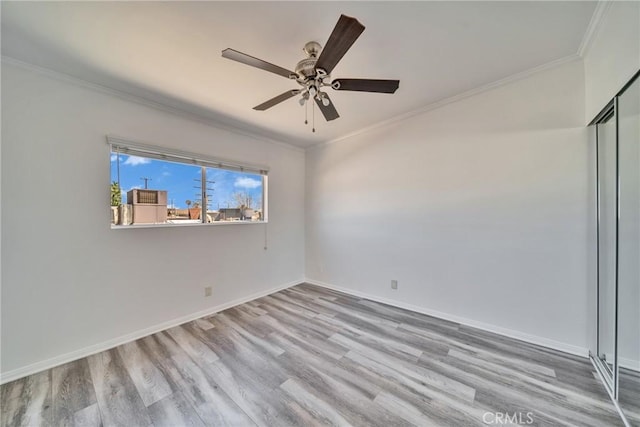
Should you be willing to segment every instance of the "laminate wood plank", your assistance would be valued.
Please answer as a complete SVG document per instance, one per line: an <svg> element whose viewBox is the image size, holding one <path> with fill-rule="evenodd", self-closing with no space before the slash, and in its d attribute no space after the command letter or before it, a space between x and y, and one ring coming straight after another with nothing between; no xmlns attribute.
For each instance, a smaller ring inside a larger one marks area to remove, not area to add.
<svg viewBox="0 0 640 427"><path fill-rule="evenodd" d="M400 323L398 318L412 322L418 322L418 319L423 320L419 323L423 326L434 327L441 327L448 326L450 330L453 324L457 330L457 324L444 323L443 321L425 322L430 317L423 315L411 317L407 315L402 316L400 310L394 311L387 309L381 304L374 305L370 300L359 299L354 302L338 298L332 301L319 301L320 305L332 307L332 311L337 309L331 305L336 305L345 309L339 311L339 313L356 317L365 322L377 324L383 324L388 327L397 327Z"/></svg>
<svg viewBox="0 0 640 427"><path fill-rule="evenodd" d="M319 337L313 333L309 333L303 330L302 331L289 323L284 323L267 315L268 316L264 316L263 321L271 326L273 330L283 336L294 338L302 347L310 347L315 351L319 353L330 357L337 360L343 357L348 350L336 343L329 341L324 337Z"/></svg>
<svg viewBox="0 0 640 427"><path fill-rule="evenodd" d="M358 341L398 357L404 358L408 360L416 361L423 353L421 349L412 346L398 339L396 335L396 328L390 328L380 325L362 324L358 318L345 318L344 315L337 315L333 318L329 318L319 315L319 321L323 321L337 327L341 327L341 333L348 331L352 333L351 338Z"/></svg>
<svg viewBox="0 0 640 427"><path fill-rule="evenodd" d="M377 326L375 329L375 335L380 336L385 339L398 342L413 348L412 353L407 354L417 355L416 350L420 351L423 355L426 353L435 357L448 355L450 347L446 345L409 332L399 328L390 328ZM338 316L331 318L327 318L322 315L317 316L318 321L330 323L336 325L343 325L339 332L350 337L359 336L362 330L361 326L352 324ZM365 332L372 328L366 327Z"/></svg>
<svg viewBox="0 0 640 427"><path fill-rule="evenodd" d="M153 364L161 373L174 392L183 390L183 378L174 365L174 357L181 358L185 358L192 361L184 350L165 332L161 332L137 341L142 349L143 348Z"/></svg>
<svg viewBox="0 0 640 427"><path fill-rule="evenodd" d="M53 413L52 419L54 425L65 425L74 424L74 417L76 413L90 406L92 406L97 402L95 392L91 378L88 362L85 358L52 368L52 391Z"/></svg>
<svg viewBox="0 0 640 427"><path fill-rule="evenodd" d="M206 425L225 426L250 426L254 424L244 411L224 392L208 372L190 358L185 352L159 362L164 365L167 373L178 386L183 396L190 404L198 416Z"/></svg>
<svg viewBox="0 0 640 427"><path fill-rule="evenodd" d="M33 393L34 391L43 387L47 387L51 385L51 373L49 372L44 371L4 384L0 388L1 402L2 404L16 398L23 398Z"/></svg>
<svg viewBox="0 0 640 427"><path fill-rule="evenodd" d="M193 322L196 326L204 330L208 330L214 328L214 326L212 323L205 319L197 319L193 321Z"/></svg>
<svg viewBox="0 0 640 427"><path fill-rule="evenodd" d="M298 292L302 294L307 295L316 299L321 298L328 300L335 300L338 296L343 294L336 294L336 296L332 295L330 291L327 289L312 285L303 283L293 287L289 288L289 291L294 292Z"/></svg>
<svg viewBox="0 0 640 427"><path fill-rule="evenodd" d="M265 313L257 317L242 310L237 310L235 306L233 309L225 310L224 314L231 318L243 328L250 332L252 334L262 338L267 337L272 331L263 321L261 317L269 313L265 310L261 310Z"/></svg>
<svg viewBox="0 0 640 427"><path fill-rule="evenodd" d="M95 403L78 411L74 413L69 424L64 423L56 424L58 427L65 426L90 427L100 427L103 425L102 421L99 407L97 403Z"/></svg>
<svg viewBox="0 0 640 427"><path fill-rule="evenodd" d="M150 426L151 422L145 406L133 383L130 378L118 353L114 348L113 349L87 357L93 383L95 388L96 396L104 424L111 426Z"/></svg>
<svg viewBox="0 0 640 427"><path fill-rule="evenodd" d="M399 426L407 424L403 419L378 406L372 405L370 394L362 380L353 381L353 377L336 372L328 373L322 366L314 362L308 363L308 359L286 353L279 357L279 362L292 370L293 378L317 399L316 404L309 407L312 413L318 410L320 402L324 402L330 406L352 425L371 426Z"/></svg>
<svg viewBox="0 0 640 427"><path fill-rule="evenodd" d="M472 364L479 367L485 372L490 372L496 377L508 378L514 383L528 386L529 394L531 397L532 392L537 392L549 399L562 399L566 405L577 405L583 403L587 404L595 410L600 409L610 409L608 404L597 399L593 399L583 393L578 393L567 389L550 380L542 380L509 368L503 367L490 361L487 361L472 357L459 352L452 350L449 355L459 359L468 366Z"/></svg>
<svg viewBox="0 0 640 427"><path fill-rule="evenodd" d="M460 426L475 425L478 421L474 416L491 410L489 406L479 403L474 399L473 403L460 401L455 408L439 399L433 399L434 396L418 392L412 384L406 385L397 379L397 374L382 370L371 369L367 366L361 365L346 357L337 362L342 366L382 388L381 392L390 394L410 406L423 409L429 418L438 421L425 425L442 426ZM469 411L475 411L471 415Z"/></svg>
<svg viewBox="0 0 640 427"><path fill-rule="evenodd" d="M374 402L384 408L402 418L413 425L421 426L439 425L438 421L430 417L419 408L391 394L384 392L382 392L375 397Z"/></svg>
<svg viewBox="0 0 640 427"><path fill-rule="evenodd" d="M426 366L436 366L440 371L447 372L448 376L456 378L460 382L470 383L475 386L476 392L484 391L486 395L505 396L509 401L534 410L543 411L549 415L564 419L569 422L571 418L581 426L596 425L602 421L593 422L599 419L608 419L611 415L615 416L615 409L605 400L600 401L578 396L578 401L571 399L569 395L561 392L554 388L534 387L520 381L518 377L512 377L476 366L455 358L448 358L446 363L422 359L418 362ZM490 400L484 403L490 404Z"/></svg>
<svg viewBox="0 0 640 427"><path fill-rule="evenodd" d="M164 331L142 339L141 347L147 347L147 353L172 387L180 392L203 422L208 425L225 426L250 426L254 424L246 414L241 410L206 372L207 363L201 360L194 361L180 345ZM194 327L194 330L203 331Z"/></svg>
<svg viewBox="0 0 640 427"><path fill-rule="evenodd" d="M152 404L148 409L154 427L174 427L178 426L189 427L204 427L205 425L193 408L185 399L181 392L176 392Z"/></svg>
<svg viewBox="0 0 640 427"><path fill-rule="evenodd" d="M318 378L317 371L321 371L332 377L371 400L382 390L376 383L368 381L357 375L355 371L340 363L342 359L336 362L315 348L307 345L294 337L288 336L284 336L274 333L270 337L287 350L284 354L277 358L276 362L293 377L301 378L305 378L309 377ZM318 389L317 381L312 381L316 389ZM333 393L329 389L328 393Z"/></svg>
<svg viewBox="0 0 640 427"><path fill-rule="evenodd" d="M587 370L583 374L578 374L574 372L569 372L562 370L558 370L556 373L556 379L559 385L568 390L584 394L592 398L599 400L604 400L608 399L608 395L606 391L602 386L600 378L591 376L591 371Z"/></svg>
<svg viewBox="0 0 640 427"><path fill-rule="evenodd" d="M363 299L362 299L357 302L358 305L364 306L378 315L383 316L398 323L408 324L413 326L431 328L431 327L444 328L451 330L458 330L460 325L457 323L418 313L413 312L381 303Z"/></svg>
<svg viewBox="0 0 640 427"><path fill-rule="evenodd" d="M9 401L20 397L25 386L27 379L34 381L36 377L32 375L33 376L28 377L24 377L4 384L0 386L0 405L5 406Z"/></svg>
<svg viewBox="0 0 640 427"><path fill-rule="evenodd" d="M313 415L304 409L298 404L284 398L283 392L279 392L270 384L262 384L258 378L249 374L238 365L227 364L220 360L211 364L208 372L225 393L259 426L292 426L309 425L313 419Z"/></svg>
<svg viewBox="0 0 640 427"><path fill-rule="evenodd" d="M254 317L255 318L268 313L257 305L259 304L247 304L233 307L248 314Z"/></svg>
<svg viewBox="0 0 640 427"><path fill-rule="evenodd" d="M327 328L326 325L322 325L315 321L310 321L305 317L270 304L264 304L263 306L268 312L268 316L269 316L277 320L281 323L289 325L293 325L298 332L308 334L319 338L320 339L326 339L337 331L332 328Z"/></svg>
<svg viewBox="0 0 640 427"><path fill-rule="evenodd" d="M628 420L633 427L640 427L640 371L634 371L627 368L619 367L619 403Z"/></svg>
<svg viewBox="0 0 640 427"><path fill-rule="evenodd" d="M335 315L335 311L327 308L322 305L318 304L313 300L306 300L299 297L299 294L291 293L287 293L285 289L282 293L274 294L273 297L291 305L305 309L307 309L315 313L316 317L319 314L323 314L326 316L331 316Z"/></svg>
<svg viewBox="0 0 640 427"><path fill-rule="evenodd" d="M246 329L241 323L241 319L232 316L232 314L228 315L224 313L216 319L221 323L237 332L242 337L257 351L265 351L275 356L282 354L285 351L279 347Z"/></svg>
<svg viewBox="0 0 640 427"><path fill-rule="evenodd" d="M316 302L324 307L332 309L340 314L348 316L351 318L355 318L363 322L363 323L378 324L394 328L398 327L400 323L383 318L371 313L367 313L363 311L354 309L352 305L347 306L343 306L334 301L327 301L320 299Z"/></svg>
<svg viewBox="0 0 640 427"><path fill-rule="evenodd" d="M123 361L125 367L142 400L147 407L156 402L172 394L173 390L164 377L162 373L154 364L138 341L133 341L117 347L117 349Z"/></svg>
<svg viewBox="0 0 640 427"><path fill-rule="evenodd" d="M346 347L352 349L345 356L364 366L365 362L369 368L375 366L379 368L386 367L379 372L389 372L394 371L393 376L401 380L406 385L429 395L427 388L432 388L439 393L444 393L469 402L473 402L475 391L472 387L451 379L440 373L420 368L416 366L406 363L402 360L389 355L372 348L339 334L335 334L330 339L335 341ZM362 359L361 356L367 360Z"/></svg>
<svg viewBox="0 0 640 427"><path fill-rule="evenodd" d="M238 306L237 306L233 308L240 307L244 307L247 309L252 309L250 310L256 309L262 311L261 304L261 298L258 298L258 299L250 301L245 304ZM261 315L266 313L255 313L255 317L259 317Z"/></svg>
<svg viewBox="0 0 640 427"><path fill-rule="evenodd" d="M487 360L513 367L534 375L541 375L551 377L555 377L555 370L542 365L536 364L522 358L517 358L475 347L459 341L439 332L430 331L423 328L417 328L411 325L401 324L399 328L427 338L433 341L439 342L450 347L460 350L460 353L467 352L474 355L482 360Z"/></svg>
<svg viewBox="0 0 640 427"><path fill-rule="evenodd" d="M504 414L521 414L524 420L533 419L532 425L543 427L571 426L572 427L586 427L576 422L572 422L547 413L536 406L536 410L531 410L534 406L531 401L527 402L512 399L503 394L493 395L479 389L476 394L476 402L485 405L491 409L487 411L491 414L501 413ZM614 424L607 427L619 427ZM493 421L493 418L488 419Z"/></svg>
<svg viewBox="0 0 640 427"><path fill-rule="evenodd" d="M335 290L328 288L310 284L308 283L303 283L289 289L299 289L309 293L317 294L319 298L327 300L339 301L343 304L348 305L355 303L362 299L362 298Z"/></svg>
<svg viewBox="0 0 640 427"><path fill-rule="evenodd" d="M52 404L51 385L51 370L47 370L18 380L8 385L3 398L1 416L0 421L3 426L48 426L52 425L52 413L51 408Z"/></svg>
<svg viewBox="0 0 640 427"><path fill-rule="evenodd" d="M294 379L289 379L279 386L287 393L289 398L298 402L313 415L320 425L343 426L349 426L351 425L339 412L335 410L333 406L318 398L314 392L306 389Z"/></svg>
<svg viewBox="0 0 640 427"><path fill-rule="evenodd" d="M500 411L504 402L508 402L512 406L534 410L539 416L543 414L549 419L563 419L568 422L567 414L575 410L574 416L576 420L581 420L582 415L573 404L569 403L565 394L553 388L535 387L522 382L521 378L479 367L477 363L471 364L469 362L447 357L446 362L423 357L419 360L419 364L427 368L436 370L448 376L472 387L477 391L475 401L479 403L478 396L490 396L481 402ZM591 425L588 420L598 414L606 419L615 414L610 411L611 407L606 400L602 399L601 401L595 400L596 405L600 402L604 403L604 415L598 410L593 409L591 404L586 399L583 403L589 410L590 414L582 420L582 425ZM551 402L555 402L559 404L556 409ZM495 403L501 403L501 407L496 408ZM566 412L567 407L573 408Z"/></svg>
<svg viewBox="0 0 640 427"><path fill-rule="evenodd" d="M274 296L268 296L263 298L264 302L262 303L262 307L271 314L271 310L267 307L276 307L288 314L300 316L307 319L313 319L318 313L311 310L299 307L282 301Z"/></svg>
<svg viewBox="0 0 640 427"><path fill-rule="evenodd" d="M168 359L176 355L181 354L184 352L175 341L168 335L166 331L163 331L143 338L139 340L140 346L144 347L147 354L156 359Z"/></svg>
<svg viewBox="0 0 640 427"><path fill-rule="evenodd" d="M200 360L207 364L215 361L219 358L207 345L185 330L184 326L176 326L165 331L176 341L185 352L195 360Z"/></svg>
<svg viewBox="0 0 640 427"><path fill-rule="evenodd" d="M533 413L534 425L596 427L622 425L615 410L588 360L432 317L307 284L302 284L64 366L0 386L1 426L26 425L150 425L288 426L344 425L367 426L484 426L482 416L485 412ZM637 415L633 392L620 402L631 403L631 416Z"/></svg>
<svg viewBox="0 0 640 427"><path fill-rule="evenodd" d="M520 340L510 338L462 325L461 325L458 331L451 333L450 337L477 348L486 350L492 353L523 360L527 360L538 365L546 366L555 370L561 369L567 371L586 368L592 370L591 362L586 358L564 353L551 349L524 342Z"/></svg>
<svg viewBox="0 0 640 427"><path fill-rule="evenodd" d="M261 347L254 345L239 333L231 328L227 327L224 338L220 338L214 341L210 341L210 345L217 353L224 364L243 373L251 376L253 380L273 388L277 387L288 378L286 373L273 364L269 353L264 351ZM225 328L221 322L216 328ZM282 353L281 349L278 354Z"/></svg>

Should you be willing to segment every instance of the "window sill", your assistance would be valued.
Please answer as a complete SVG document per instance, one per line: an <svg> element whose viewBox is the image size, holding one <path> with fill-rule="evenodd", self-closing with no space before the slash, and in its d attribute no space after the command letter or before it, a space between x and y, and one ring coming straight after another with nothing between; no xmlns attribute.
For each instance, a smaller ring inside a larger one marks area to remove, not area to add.
<svg viewBox="0 0 640 427"><path fill-rule="evenodd" d="M213 226L241 225L258 224L267 224L268 221L239 221L216 221L208 223L193 222L189 223L168 223L146 224L117 225L110 224L110 228L113 230L138 229L153 228L173 228L190 227Z"/></svg>

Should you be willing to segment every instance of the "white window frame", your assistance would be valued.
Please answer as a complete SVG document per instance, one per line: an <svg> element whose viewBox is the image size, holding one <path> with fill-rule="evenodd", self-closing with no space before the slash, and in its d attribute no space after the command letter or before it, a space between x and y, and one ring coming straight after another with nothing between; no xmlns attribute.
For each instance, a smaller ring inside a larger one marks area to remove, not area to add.
<svg viewBox="0 0 640 427"><path fill-rule="evenodd" d="M198 223L181 224L169 223L147 224L111 225L112 229L148 228L155 227L171 227L211 225L246 224L268 224L268 178L269 166L242 162L173 149L132 141L115 135L107 135L107 143L110 148L110 154L117 153L127 155L198 166L205 168L212 168L251 173L262 176L262 219L254 221L218 221L206 222L206 214L201 215L202 222ZM202 181L202 200L206 199L206 177L203 172ZM203 211L206 212L206 206Z"/></svg>

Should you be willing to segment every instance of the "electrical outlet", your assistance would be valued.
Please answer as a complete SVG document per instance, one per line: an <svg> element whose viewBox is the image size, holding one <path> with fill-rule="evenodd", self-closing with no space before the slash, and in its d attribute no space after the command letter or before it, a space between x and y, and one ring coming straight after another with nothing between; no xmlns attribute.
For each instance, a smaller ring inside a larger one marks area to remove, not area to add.
<svg viewBox="0 0 640 427"><path fill-rule="evenodd" d="M396 289L398 288L398 281L396 280L391 280L391 288L395 290Z"/></svg>
<svg viewBox="0 0 640 427"><path fill-rule="evenodd" d="M208 286L204 288L204 296L207 297L211 296L212 294L212 287L210 286Z"/></svg>

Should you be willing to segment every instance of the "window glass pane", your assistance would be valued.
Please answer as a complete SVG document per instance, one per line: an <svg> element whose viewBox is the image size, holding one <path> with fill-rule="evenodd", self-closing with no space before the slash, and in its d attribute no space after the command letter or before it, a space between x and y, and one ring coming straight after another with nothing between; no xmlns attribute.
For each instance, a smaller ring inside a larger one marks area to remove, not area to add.
<svg viewBox="0 0 640 427"><path fill-rule="evenodd" d="M262 221L264 217L263 199L265 192L265 181L262 175L183 163L176 159L160 160L157 155L150 157L111 152L111 222L114 227L136 225L163 224L192 224L228 221L238 221L249 222ZM205 195L203 199L203 182Z"/></svg>
<svg viewBox="0 0 640 427"><path fill-rule="evenodd" d="M262 175L212 168L207 168L207 198L210 210L208 213L214 221L261 221L263 217L263 194L264 184Z"/></svg>

